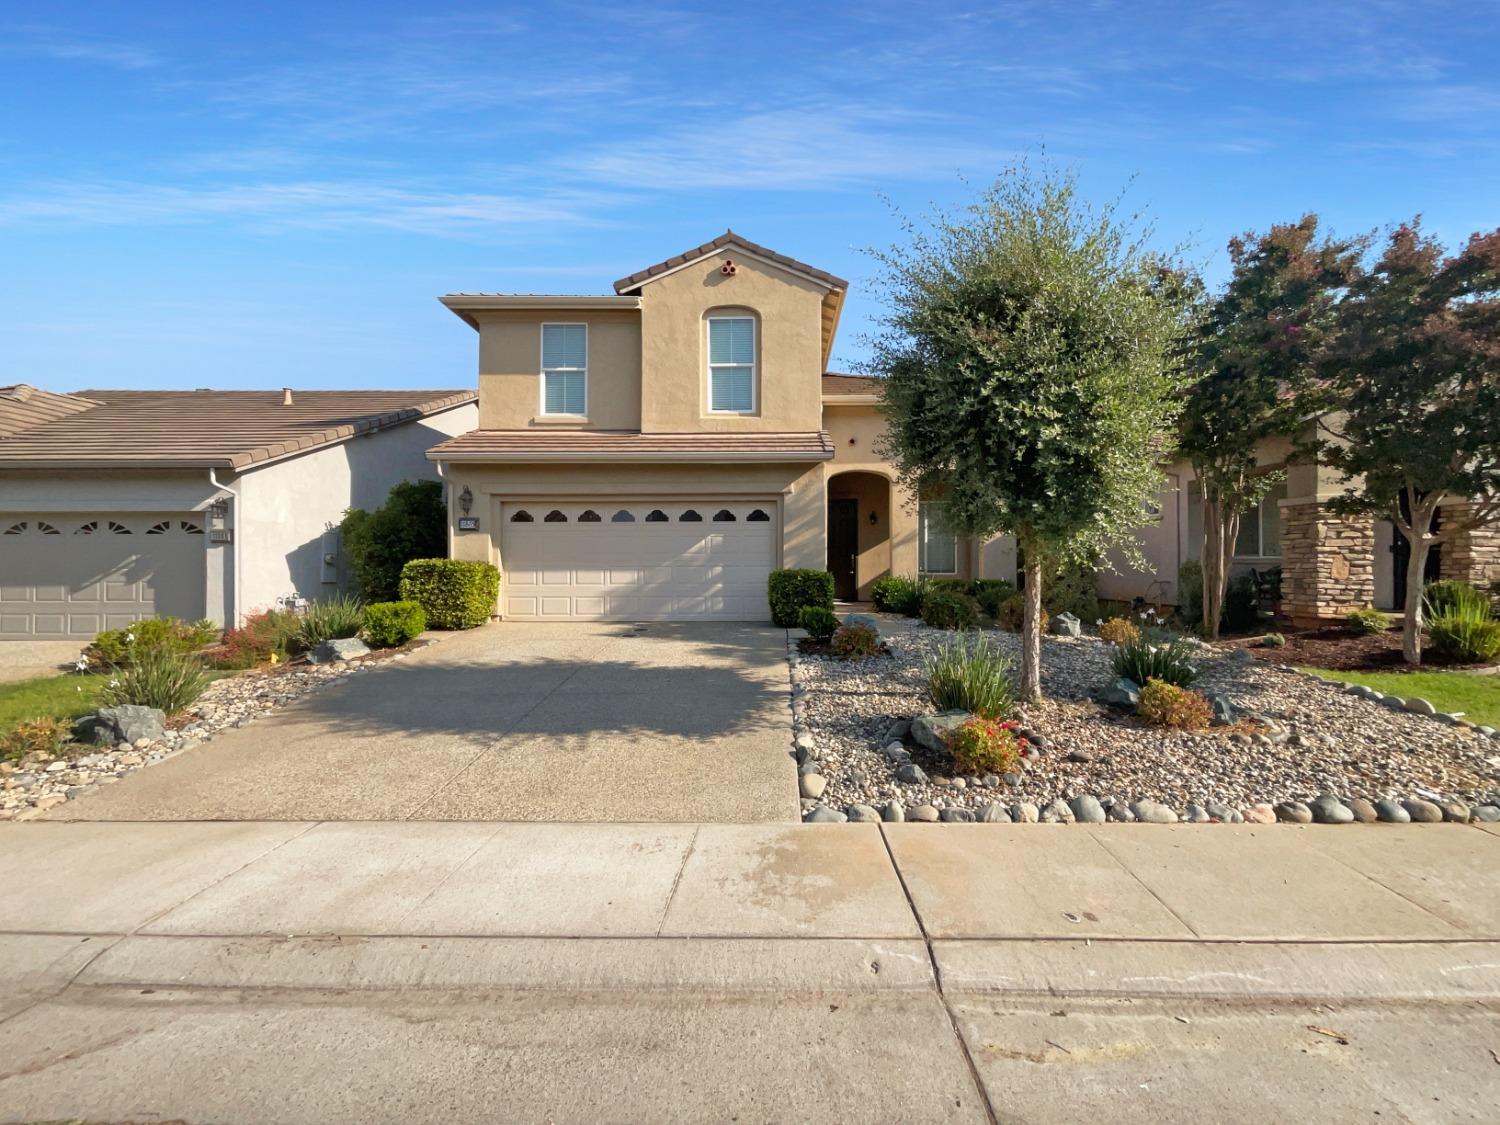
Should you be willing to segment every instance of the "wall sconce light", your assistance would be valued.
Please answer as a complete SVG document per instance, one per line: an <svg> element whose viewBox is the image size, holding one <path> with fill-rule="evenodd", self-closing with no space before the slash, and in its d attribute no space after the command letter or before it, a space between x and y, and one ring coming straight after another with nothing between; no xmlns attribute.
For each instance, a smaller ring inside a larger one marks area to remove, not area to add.
<svg viewBox="0 0 1500 1125"><path fill-rule="evenodd" d="M869 522L872 527L878 524L878 515L875 510L871 510L869 514Z"/></svg>
<svg viewBox="0 0 1500 1125"><path fill-rule="evenodd" d="M467 484L462 490L458 498L461 511L466 515L471 511L473 500L473 495Z"/></svg>
<svg viewBox="0 0 1500 1125"><path fill-rule="evenodd" d="M221 520L226 518L228 513L228 501L222 498L212 500L208 510L209 514L212 518Z"/></svg>

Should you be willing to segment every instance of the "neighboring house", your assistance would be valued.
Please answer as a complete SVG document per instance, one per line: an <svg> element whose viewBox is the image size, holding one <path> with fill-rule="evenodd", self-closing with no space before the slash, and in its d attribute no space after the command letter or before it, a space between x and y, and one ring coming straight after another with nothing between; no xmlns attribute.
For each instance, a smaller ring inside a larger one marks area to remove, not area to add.
<svg viewBox="0 0 1500 1125"><path fill-rule="evenodd" d="M883 430L876 383L825 373L848 284L838 277L729 233L616 282L613 295L452 294L442 302L479 332L479 427L430 451L450 482L454 557L493 561L504 571L500 611L507 618L573 619L704 618L766 620L766 576L777 567L828 568L842 599L864 599L882 574L1014 575L1014 552L1001 541L982 548L942 532L936 507L914 504L876 448Z"/></svg>
<svg viewBox="0 0 1500 1125"><path fill-rule="evenodd" d="M89 638L98 631L159 613L231 624L291 593L314 598L339 589L343 576L335 526L347 507L378 507L396 482L436 475L423 454L435 443L472 427L478 419L473 391L89 391L62 395L20 385L0 388L0 639Z"/></svg>

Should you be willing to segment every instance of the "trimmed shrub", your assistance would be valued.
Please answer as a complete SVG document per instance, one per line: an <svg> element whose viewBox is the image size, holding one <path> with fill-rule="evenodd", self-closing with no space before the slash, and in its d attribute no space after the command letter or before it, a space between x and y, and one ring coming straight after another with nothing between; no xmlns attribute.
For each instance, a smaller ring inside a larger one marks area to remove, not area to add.
<svg viewBox="0 0 1500 1125"><path fill-rule="evenodd" d="M834 653L845 660L857 660L872 656L878 652L879 643L876 631L865 625L840 625L832 634L831 645Z"/></svg>
<svg viewBox="0 0 1500 1125"><path fill-rule="evenodd" d="M440 481L404 481L393 486L384 504L372 513L359 509L347 509L340 524L341 546L361 595L372 602L397 598L403 566L411 560L439 557L447 552L447 510Z"/></svg>
<svg viewBox="0 0 1500 1125"><path fill-rule="evenodd" d="M955 774L1001 774L1019 771L1021 751L1026 741L1017 734L1014 722L975 717L956 727L948 736L948 748L953 758Z"/></svg>
<svg viewBox="0 0 1500 1125"><path fill-rule="evenodd" d="M1254 581L1247 574L1230 579L1226 587L1222 615L1222 628L1231 632L1245 632L1255 628L1259 621L1259 605Z"/></svg>
<svg viewBox="0 0 1500 1125"><path fill-rule="evenodd" d="M977 625L979 613L978 603L972 597L951 589L939 588L935 584L922 601L921 616L924 623L932 627L948 629L972 629Z"/></svg>
<svg viewBox="0 0 1500 1125"><path fill-rule="evenodd" d="M919 580L903 576L887 575L876 580L872 585L871 596L875 608L880 611L900 614L910 617L919 615L925 584Z"/></svg>
<svg viewBox="0 0 1500 1125"><path fill-rule="evenodd" d="M112 670L112 678L100 694L104 705L130 704L158 708L170 716L186 707L199 697L209 682L201 662L195 655L180 653L167 648L157 648L138 653L131 666Z"/></svg>
<svg viewBox="0 0 1500 1125"><path fill-rule="evenodd" d="M927 695L937 710L963 710L988 719L1008 718L1015 709L1012 661L986 635L976 634L972 638L956 637L934 655L926 659Z"/></svg>
<svg viewBox="0 0 1500 1125"><path fill-rule="evenodd" d="M1116 645L1138 642L1141 638L1141 629L1127 617L1112 617L1097 628L1101 639Z"/></svg>
<svg viewBox="0 0 1500 1125"><path fill-rule="evenodd" d="M1474 597L1461 596L1459 600L1427 622L1427 626L1434 651L1449 659L1466 663L1489 662L1500 656L1500 623L1490 616L1487 600L1477 591L1473 591Z"/></svg>
<svg viewBox="0 0 1500 1125"><path fill-rule="evenodd" d="M1020 632L1024 621L1024 594L1018 591L1001 601L994 616L997 622L1001 628L1011 632Z"/></svg>
<svg viewBox="0 0 1500 1125"><path fill-rule="evenodd" d="M1266 634L1261 638L1260 643L1262 647L1275 648L1283 647L1286 643L1284 635L1278 632L1271 632Z"/></svg>
<svg viewBox="0 0 1500 1125"><path fill-rule="evenodd" d="M57 756L71 736L71 723L55 718L43 717L19 723L0 737L0 760L19 760L33 755L51 758Z"/></svg>
<svg viewBox="0 0 1500 1125"><path fill-rule="evenodd" d="M364 622L365 606L359 599L346 595L337 595L310 603L301 615L301 620L293 646L300 651L308 651L327 641L358 636Z"/></svg>
<svg viewBox="0 0 1500 1125"><path fill-rule="evenodd" d="M1212 711L1208 700L1201 695L1174 684L1157 679L1150 679L1142 687L1137 713L1140 718L1153 725L1186 730L1204 729L1210 725Z"/></svg>
<svg viewBox="0 0 1500 1125"><path fill-rule="evenodd" d="M1192 661L1196 648L1180 638L1173 638L1157 643L1143 637L1137 640L1117 645L1112 654L1112 668L1116 676L1128 679L1139 685L1145 685L1149 680L1156 679L1173 685L1185 687L1197 678L1199 672Z"/></svg>
<svg viewBox="0 0 1500 1125"><path fill-rule="evenodd" d="M814 640L829 640L839 625L838 618L832 611L819 606L804 606L799 613L799 626Z"/></svg>
<svg viewBox="0 0 1500 1125"><path fill-rule="evenodd" d="M802 607L813 606L833 611L834 593L833 575L825 570L799 569L784 569L771 572L768 582L768 598L774 624L784 628L798 627Z"/></svg>
<svg viewBox="0 0 1500 1125"><path fill-rule="evenodd" d="M1196 630L1201 629L1203 613L1203 576L1201 563L1196 560L1187 560L1180 565L1178 575L1178 615L1186 627Z"/></svg>
<svg viewBox="0 0 1500 1125"><path fill-rule="evenodd" d="M401 601L417 601L422 607L430 628L449 630L468 629L484 625L495 611L501 579L499 569L487 562L433 558L408 561L402 568L400 582Z"/></svg>
<svg viewBox="0 0 1500 1125"><path fill-rule="evenodd" d="M415 638L425 631L427 626L426 614L421 604L415 601L377 602L365 607L363 630L364 637L371 645L381 648L400 646Z"/></svg>
<svg viewBox="0 0 1500 1125"><path fill-rule="evenodd" d="M127 627L100 632L85 650L84 655L94 668L129 666L139 653L156 648L166 648L183 653L193 652L212 642L219 633L218 627L207 620L190 623L169 616L143 619Z"/></svg>
<svg viewBox="0 0 1500 1125"><path fill-rule="evenodd" d="M1390 626L1390 618L1381 611L1369 607L1350 611L1344 618L1346 630L1358 635L1377 635L1386 632Z"/></svg>
<svg viewBox="0 0 1500 1125"><path fill-rule="evenodd" d="M977 579L972 585L971 595L977 601L982 612L992 618L998 618L1001 604L1016 592L1016 587L1011 583L1002 579Z"/></svg>

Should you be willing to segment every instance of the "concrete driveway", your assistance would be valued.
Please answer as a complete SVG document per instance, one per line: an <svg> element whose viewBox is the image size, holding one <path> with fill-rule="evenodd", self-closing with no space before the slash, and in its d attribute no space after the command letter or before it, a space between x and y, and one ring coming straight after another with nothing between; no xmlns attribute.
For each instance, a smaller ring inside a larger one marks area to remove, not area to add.
<svg viewBox="0 0 1500 1125"><path fill-rule="evenodd" d="M53 810L49 820L321 820L796 821L799 813L790 731L784 631L735 623L586 624L501 623L448 637L412 656L348 678L262 719Z"/></svg>

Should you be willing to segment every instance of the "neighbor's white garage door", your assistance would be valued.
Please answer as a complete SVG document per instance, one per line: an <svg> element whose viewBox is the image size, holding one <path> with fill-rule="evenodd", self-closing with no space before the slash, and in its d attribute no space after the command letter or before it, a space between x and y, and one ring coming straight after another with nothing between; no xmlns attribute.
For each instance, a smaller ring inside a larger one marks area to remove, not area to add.
<svg viewBox="0 0 1500 1125"><path fill-rule="evenodd" d="M776 502L697 500L684 502L506 503L501 512L502 615L522 619L672 619L769 620L766 582L776 560Z"/></svg>
<svg viewBox="0 0 1500 1125"><path fill-rule="evenodd" d="M35 514L0 514L0 639L88 639L103 629L119 627L153 615L174 615L190 621L205 616L205 552L202 518L192 514L92 513Z"/></svg>

